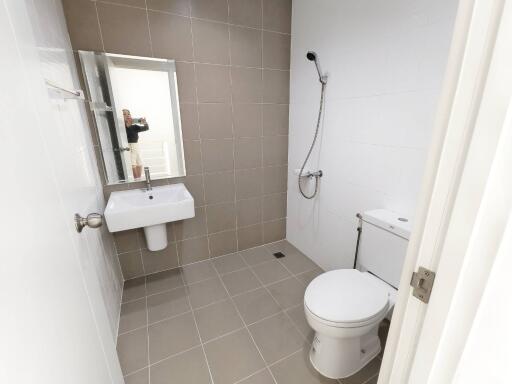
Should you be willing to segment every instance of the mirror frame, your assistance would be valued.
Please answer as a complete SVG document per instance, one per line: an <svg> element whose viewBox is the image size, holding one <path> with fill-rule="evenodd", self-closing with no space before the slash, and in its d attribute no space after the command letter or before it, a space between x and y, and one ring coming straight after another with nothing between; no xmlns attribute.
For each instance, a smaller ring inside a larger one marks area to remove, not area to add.
<svg viewBox="0 0 512 384"><path fill-rule="evenodd" d="M99 144L106 185L115 185L141 182L145 179L130 179L130 172L125 169L124 162L121 157L123 168L123 173L126 173L127 178L125 180L111 181L112 176L108 174L105 163L104 154L104 150L110 150L115 151L115 148L104 148L105 144L101 142L96 112L100 111L113 114L113 123L117 132L121 132L118 119L116 117L116 107L110 77L106 76L106 84L101 84L102 92L108 92L111 106L102 101L93 100L93 95L90 89L85 63L83 58L94 56L97 64L99 58L103 63L105 71L108 67L107 60L120 64L125 68L160 71L164 71L168 72L171 108L176 146L176 156L178 163L178 169L182 170L181 174L173 175L167 175L160 177L152 177L153 180L172 178L178 178L186 176L186 172L183 137L180 111L176 69L175 60L116 54L101 52L79 50L78 53L80 61L82 74L82 78L84 82L90 106L90 110L94 124L94 128ZM112 128L109 122L109 128Z"/></svg>

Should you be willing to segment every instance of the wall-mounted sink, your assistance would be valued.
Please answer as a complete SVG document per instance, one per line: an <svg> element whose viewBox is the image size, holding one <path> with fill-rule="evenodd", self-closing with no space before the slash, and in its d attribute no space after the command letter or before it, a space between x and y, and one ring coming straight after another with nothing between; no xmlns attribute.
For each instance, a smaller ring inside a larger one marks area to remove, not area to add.
<svg viewBox="0 0 512 384"><path fill-rule="evenodd" d="M139 189L111 192L104 214L109 232L115 232L143 227L146 238L148 249L154 251L164 249L167 245L166 223L169 222L191 218L195 216L194 207L194 199L183 183L154 187L150 190Z"/></svg>

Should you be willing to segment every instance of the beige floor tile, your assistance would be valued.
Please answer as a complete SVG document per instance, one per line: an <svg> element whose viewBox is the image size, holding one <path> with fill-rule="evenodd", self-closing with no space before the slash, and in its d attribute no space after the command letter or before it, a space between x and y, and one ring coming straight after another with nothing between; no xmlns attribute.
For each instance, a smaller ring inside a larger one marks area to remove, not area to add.
<svg viewBox="0 0 512 384"><path fill-rule="evenodd" d="M376 357L357 373L349 377L344 379L340 379L341 384L362 384L371 378L379 373L381 363L380 359Z"/></svg>
<svg viewBox="0 0 512 384"><path fill-rule="evenodd" d="M196 320L203 343L214 338L243 327L243 323L239 316L235 307L229 299L200 309L195 312Z"/></svg>
<svg viewBox="0 0 512 384"><path fill-rule="evenodd" d="M228 297L227 293L218 277L211 279L207 280L197 283L188 286L190 300L193 308L196 308L211 304L211 303L222 300Z"/></svg>
<svg viewBox="0 0 512 384"><path fill-rule="evenodd" d="M293 276L291 278L278 282L267 287L271 294L275 298L282 309L287 309L291 307L299 304L303 302L304 297L305 287L297 280Z"/></svg>
<svg viewBox="0 0 512 384"><path fill-rule="evenodd" d="M158 321L184 313L191 309L189 303L186 290L183 286L172 290L153 295L147 297L148 315L150 324Z"/></svg>
<svg viewBox="0 0 512 384"><path fill-rule="evenodd" d="M300 280L300 281L304 283L305 286L308 286L311 281L318 276L324 272L320 268L316 268L310 271L301 273L295 276Z"/></svg>
<svg viewBox="0 0 512 384"><path fill-rule="evenodd" d="M268 261L275 260L275 258L265 246L258 246L260 247L251 248L240 252L241 256L243 257L247 264L252 266Z"/></svg>
<svg viewBox="0 0 512 384"><path fill-rule="evenodd" d="M154 324L149 326L148 332L149 334L149 348L150 362L153 363L157 362L172 355L200 344L200 343L192 313L188 313L183 315Z"/></svg>
<svg viewBox="0 0 512 384"><path fill-rule="evenodd" d="M242 330L205 344L205 350L215 384L231 384L245 378L263 368L265 364L260 355L249 334L246 330Z"/></svg>
<svg viewBox="0 0 512 384"><path fill-rule="evenodd" d="M149 295L167 290L173 289L182 286L183 282L181 276L181 272L179 268L178 268L167 271L165 271L149 275L146 278L146 284L147 294Z"/></svg>
<svg viewBox="0 0 512 384"><path fill-rule="evenodd" d="M246 324L251 324L266 317L273 315L280 311L280 308L264 287L256 290L239 295L233 298L240 313Z"/></svg>
<svg viewBox="0 0 512 384"><path fill-rule="evenodd" d="M337 384L336 380L326 378L319 374L311 365L309 361L309 350L306 349L285 359L270 367L273 374L279 384Z"/></svg>
<svg viewBox="0 0 512 384"><path fill-rule="evenodd" d="M125 377L124 378L125 384L149 384L149 370L150 369L146 368L142 370Z"/></svg>
<svg viewBox="0 0 512 384"><path fill-rule="evenodd" d="M256 277L249 268L243 270L229 273L224 275L221 277L230 295L236 295L257 288L261 286L261 284Z"/></svg>
<svg viewBox="0 0 512 384"><path fill-rule="evenodd" d="M275 384L275 383L268 369L266 369L259 372L240 382L240 384Z"/></svg>
<svg viewBox="0 0 512 384"><path fill-rule="evenodd" d="M148 364L147 335L146 327L141 329L128 333L126 333L118 337L117 346L118 356L123 374L126 375L147 366Z"/></svg>
<svg viewBox="0 0 512 384"><path fill-rule="evenodd" d="M139 278L132 279L124 282L122 301L123 303L129 301L145 297L146 293L145 288L145 280L144 276Z"/></svg>
<svg viewBox="0 0 512 384"><path fill-rule="evenodd" d="M283 358L304 346L304 337L298 332L293 324L283 312L277 315L252 325L248 328L252 335L267 364L271 364Z"/></svg>
<svg viewBox="0 0 512 384"><path fill-rule="evenodd" d="M261 281L265 285L273 283L291 276L289 272L277 261L271 261L257 265L252 268L254 272Z"/></svg>
<svg viewBox="0 0 512 384"><path fill-rule="evenodd" d="M120 334L141 327L145 326L147 324L146 305L146 299L142 298L137 300L122 304L119 322L119 329L118 331Z"/></svg>
<svg viewBox="0 0 512 384"><path fill-rule="evenodd" d="M184 283L189 285L197 282L218 276L213 266L213 262L209 261L210 260L196 263L185 266L182 269L182 274Z"/></svg>
<svg viewBox="0 0 512 384"><path fill-rule="evenodd" d="M293 322L302 335L306 338L309 343L312 343L314 336L314 331L307 322L304 311L304 306L301 304L293 308L287 310L286 312Z"/></svg>
<svg viewBox="0 0 512 384"><path fill-rule="evenodd" d="M278 259L291 273L297 274L305 272L319 267L315 263L306 256L301 253L293 253L288 255L287 253L285 257Z"/></svg>
<svg viewBox="0 0 512 384"><path fill-rule="evenodd" d="M201 346L165 360L157 364L151 366L151 384L208 384L211 382L206 361Z"/></svg>
<svg viewBox="0 0 512 384"><path fill-rule="evenodd" d="M224 256L213 259L213 263L219 274L224 274L243 269L247 267L246 263L238 253L228 255Z"/></svg>

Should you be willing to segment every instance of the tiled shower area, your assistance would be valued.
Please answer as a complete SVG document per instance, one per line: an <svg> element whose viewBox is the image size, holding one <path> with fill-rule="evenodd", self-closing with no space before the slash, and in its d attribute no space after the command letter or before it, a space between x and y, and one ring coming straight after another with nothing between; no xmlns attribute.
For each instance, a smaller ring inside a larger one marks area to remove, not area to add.
<svg viewBox="0 0 512 384"><path fill-rule="evenodd" d="M376 383L381 360L380 355L354 376L339 381L326 379L317 373L309 362L308 352L314 335L305 319L303 305L304 292L308 283L323 270L285 240L173 269L125 281L117 347L126 384L299 384L332 383L353 384ZM283 253L285 257L275 258L277 252Z"/></svg>

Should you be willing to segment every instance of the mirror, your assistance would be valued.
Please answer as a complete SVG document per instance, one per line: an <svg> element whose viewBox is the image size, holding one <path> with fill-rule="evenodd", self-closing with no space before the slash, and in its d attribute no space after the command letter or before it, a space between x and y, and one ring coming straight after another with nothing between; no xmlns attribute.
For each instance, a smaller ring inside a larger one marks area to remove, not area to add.
<svg viewBox="0 0 512 384"><path fill-rule="evenodd" d="M149 167L152 179L168 178L185 176L185 168L175 62L170 60L83 51L79 51L81 66L101 151L107 184L115 184L145 180L143 167Z"/></svg>

